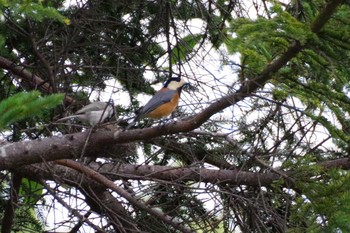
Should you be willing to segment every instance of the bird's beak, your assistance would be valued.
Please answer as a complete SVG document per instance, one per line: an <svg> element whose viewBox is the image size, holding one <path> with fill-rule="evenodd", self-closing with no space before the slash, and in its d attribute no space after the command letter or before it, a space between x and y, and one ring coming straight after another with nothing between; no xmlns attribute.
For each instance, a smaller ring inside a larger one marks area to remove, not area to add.
<svg viewBox="0 0 350 233"><path fill-rule="evenodd" d="M187 91L191 90L191 91L195 90L195 87L189 83L188 82L183 85L183 89L186 89Z"/></svg>

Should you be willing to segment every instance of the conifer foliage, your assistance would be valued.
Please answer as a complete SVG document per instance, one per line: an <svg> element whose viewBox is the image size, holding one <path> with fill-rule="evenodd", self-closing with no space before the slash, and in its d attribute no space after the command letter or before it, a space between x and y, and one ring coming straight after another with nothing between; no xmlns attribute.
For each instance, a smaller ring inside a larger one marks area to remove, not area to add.
<svg viewBox="0 0 350 233"><path fill-rule="evenodd" d="M235 1L169 0L160 1L125 0L25 1L0 1L0 118L1 232L61 232L350 232L349 153L350 134L349 105L350 5L346 0ZM179 106L168 120L156 121L141 119L131 130L124 130L139 108L143 106L168 78L177 75L191 84L183 90ZM112 101L115 106L115 114L108 122L91 127L78 120L63 122L57 120L72 114L91 101Z"/></svg>

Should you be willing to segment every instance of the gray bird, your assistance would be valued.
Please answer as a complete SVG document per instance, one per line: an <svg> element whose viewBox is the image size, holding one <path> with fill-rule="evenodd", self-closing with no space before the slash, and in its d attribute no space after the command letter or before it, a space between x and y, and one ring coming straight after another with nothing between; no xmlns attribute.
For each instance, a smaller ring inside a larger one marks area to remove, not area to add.
<svg viewBox="0 0 350 233"><path fill-rule="evenodd" d="M160 119L165 117L171 114L175 110L178 105L180 97L181 92L184 86L190 85L179 77L172 77L167 80L164 84L162 88L152 97L144 107L142 107L134 119L125 129L127 130L134 126L139 119L145 118Z"/></svg>
<svg viewBox="0 0 350 233"><path fill-rule="evenodd" d="M75 118L79 120L84 122L88 122L91 126L95 126L97 124L101 122L104 122L106 119L111 117L114 113L114 107L112 103L100 102L94 102L92 103L87 105L82 108L75 113L75 115L68 116L60 119L57 121L63 121Z"/></svg>

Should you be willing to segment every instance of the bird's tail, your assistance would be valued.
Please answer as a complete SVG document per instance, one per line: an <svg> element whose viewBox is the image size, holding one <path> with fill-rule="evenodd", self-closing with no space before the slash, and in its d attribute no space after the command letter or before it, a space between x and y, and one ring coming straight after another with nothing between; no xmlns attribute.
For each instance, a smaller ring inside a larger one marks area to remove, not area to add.
<svg viewBox="0 0 350 233"><path fill-rule="evenodd" d="M64 117L57 120L57 122L66 121L67 120L72 119L77 117L77 115L72 115L70 116Z"/></svg>
<svg viewBox="0 0 350 233"><path fill-rule="evenodd" d="M125 130L129 130L131 127L135 126L136 123L136 119L133 119L131 123L129 123L127 127L126 126Z"/></svg>
<svg viewBox="0 0 350 233"><path fill-rule="evenodd" d="M141 114L137 115L136 116L131 122L132 123L128 123L130 124L124 129L127 130L131 128L131 127L135 126L135 125L139 120L143 118L143 115L139 115Z"/></svg>

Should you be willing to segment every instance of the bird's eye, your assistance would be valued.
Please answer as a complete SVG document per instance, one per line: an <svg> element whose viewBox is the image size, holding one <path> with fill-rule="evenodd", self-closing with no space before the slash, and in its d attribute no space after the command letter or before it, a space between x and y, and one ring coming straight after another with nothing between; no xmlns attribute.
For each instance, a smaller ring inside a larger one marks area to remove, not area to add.
<svg viewBox="0 0 350 233"><path fill-rule="evenodd" d="M173 77L172 80L175 81L180 82L181 81L180 77Z"/></svg>

